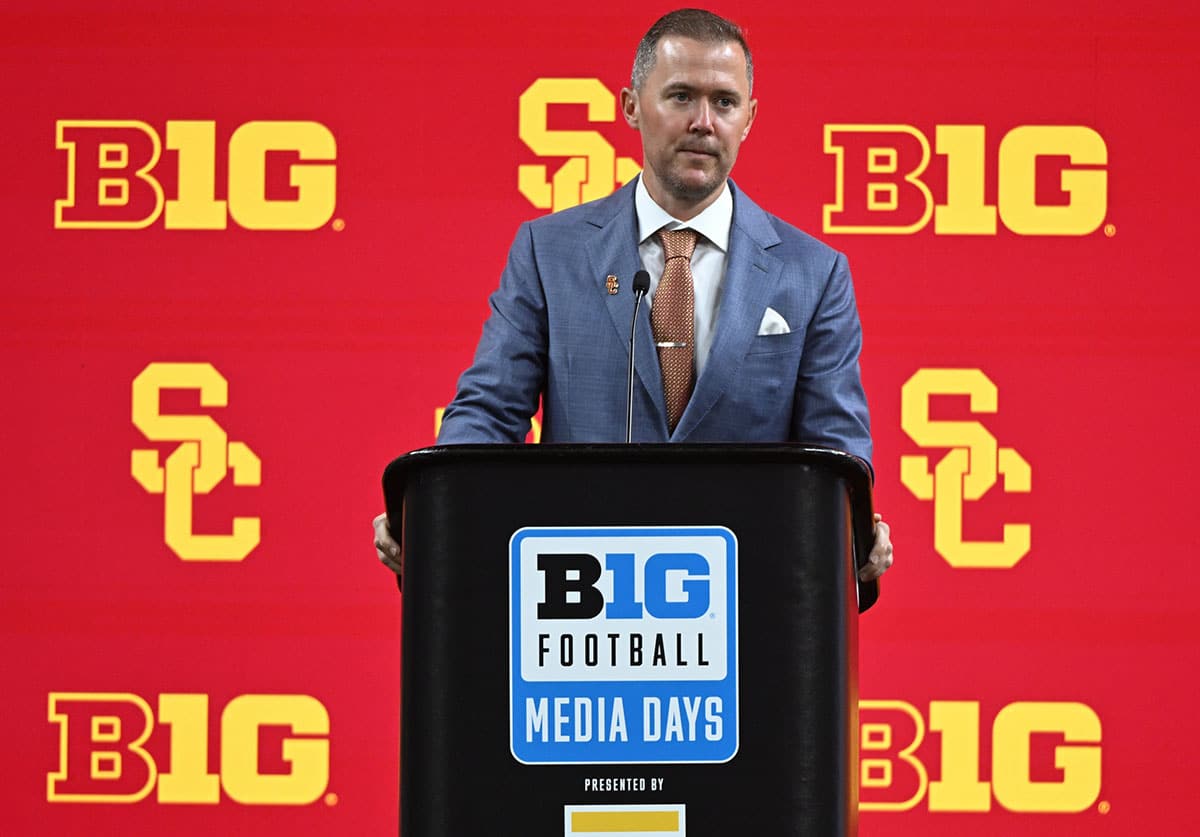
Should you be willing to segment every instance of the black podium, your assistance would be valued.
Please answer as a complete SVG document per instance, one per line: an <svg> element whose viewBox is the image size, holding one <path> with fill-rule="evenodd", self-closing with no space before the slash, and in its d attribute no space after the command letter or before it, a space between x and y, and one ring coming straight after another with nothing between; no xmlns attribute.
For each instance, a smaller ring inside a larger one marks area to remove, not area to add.
<svg viewBox="0 0 1200 837"><path fill-rule="evenodd" d="M430 447L396 459L383 475L392 532L404 521L400 824L403 837L602 835L849 835L857 832L857 614L875 602L878 586L855 581L872 543L870 474L857 458L833 450L781 445L522 445Z"/></svg>

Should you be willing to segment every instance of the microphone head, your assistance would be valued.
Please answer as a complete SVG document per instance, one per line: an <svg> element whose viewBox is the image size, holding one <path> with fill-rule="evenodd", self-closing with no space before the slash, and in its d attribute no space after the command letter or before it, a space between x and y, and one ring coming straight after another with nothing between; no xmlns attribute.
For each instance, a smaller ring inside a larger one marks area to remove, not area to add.
<svg viewBox="0 0 1200 837"><path fill-rule="evenodd" d="M650 274L643 269L636 272L633 281L633 290L636 295L643 295L648 292L650 285Z"/></svg>

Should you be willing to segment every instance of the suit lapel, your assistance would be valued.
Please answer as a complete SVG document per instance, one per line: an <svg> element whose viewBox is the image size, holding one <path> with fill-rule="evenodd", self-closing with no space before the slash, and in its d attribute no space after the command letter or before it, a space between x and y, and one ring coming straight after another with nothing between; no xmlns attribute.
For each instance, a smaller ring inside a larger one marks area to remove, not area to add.
<svg viewBox="0 0 1200 837"><path fill-rule="evenodd" d="M676 441L684 441L714 406L730 383L735 379L757 331L782 271L782 263L768 252L768 248L778 244L780 240L765 212L734 187L734 211L729 248L714 339L703 374L698 379L692 396L672 437Z"/></svg>
<svg viewBox="0 0 1200 837"><path fill-rule="evenodd" d="M642 267L637 248L637 231L633 195L636 179L605 200L597 204L586 222L593 228L585 245L589 268L593 274L592 289L604 301L623 350L624 366L628 364L629 336L634 307L633 276ZM635 331L636 354L635 363L637 377L647 392L657 412L655 419L666 433L666 410L660 369L649 320L648 307L643 299ZM608 275L617 276L619 284L619 293L609 294L607 287Z"/></svg>

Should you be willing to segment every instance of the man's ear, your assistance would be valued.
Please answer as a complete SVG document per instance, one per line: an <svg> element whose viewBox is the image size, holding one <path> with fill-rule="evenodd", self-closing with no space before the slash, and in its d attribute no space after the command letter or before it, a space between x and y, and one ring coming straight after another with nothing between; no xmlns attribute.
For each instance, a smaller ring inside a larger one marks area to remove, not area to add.
<svg viewBox="0 0 1200 837"><path fill-rule="evenodd" d="M639 130L639 106L638 95L636 91L630 88L622 88L620 92L621 108L624 116L628 125L635 130Z"/></svg>
<svg viewBox="0 0 1200 837"><path fill-rule="evenodd" d="M749 118L746 126L743 132L741 140L744 142L748 136L757 114L757 99L751 99L749 103Z"/></svg>

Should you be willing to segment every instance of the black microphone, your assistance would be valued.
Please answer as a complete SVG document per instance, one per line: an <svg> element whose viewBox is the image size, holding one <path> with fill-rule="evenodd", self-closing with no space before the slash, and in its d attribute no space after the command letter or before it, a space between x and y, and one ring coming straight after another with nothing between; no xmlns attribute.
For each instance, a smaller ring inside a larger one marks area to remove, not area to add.
<svg viewBox="0 0 1200 837"><path fill-rule="evenodd" d="M630 443L632 439L633 407L633 390L635 359L635 341L637 317L641 302L650 287L650 277L647 271L643 269L636 273L633 280L633 288L635 303L631 326L629 349L627 415L626 442Z"/></svg>

